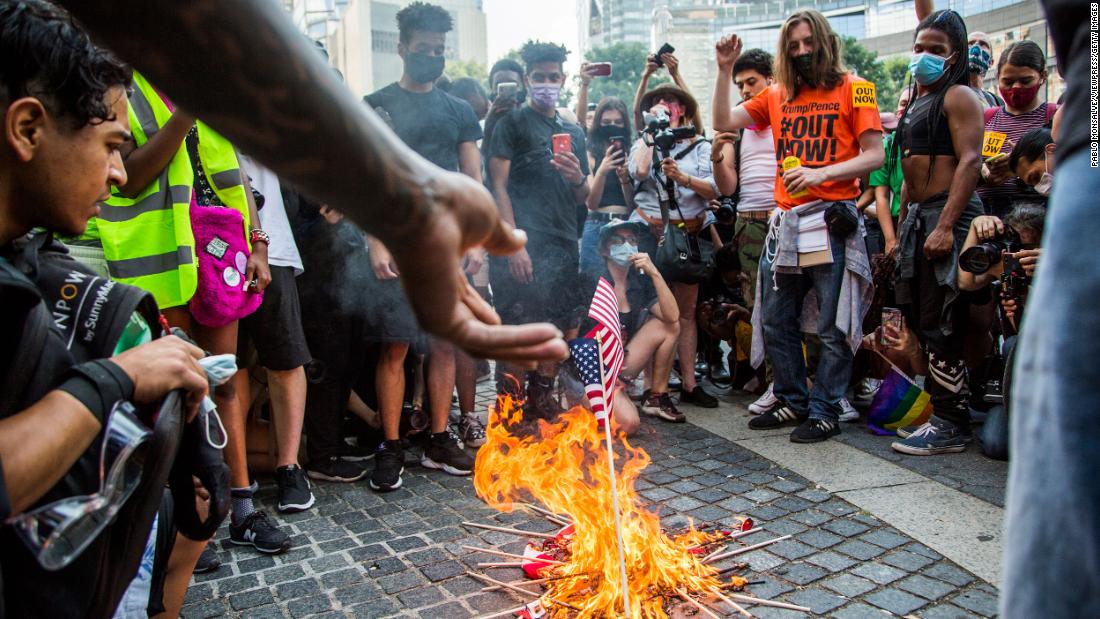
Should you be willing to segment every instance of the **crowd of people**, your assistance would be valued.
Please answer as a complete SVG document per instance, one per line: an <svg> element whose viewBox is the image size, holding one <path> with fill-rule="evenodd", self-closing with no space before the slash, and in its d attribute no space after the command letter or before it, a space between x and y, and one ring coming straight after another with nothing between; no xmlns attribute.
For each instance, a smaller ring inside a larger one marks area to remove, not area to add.
<svg viewBox="0 0 1100 619"><path fill-rule="evenodd" d="M614 288L626 355L613 407L615 430L632 435L644 414L673 424L687 421L681 406L719 407L717 392L752 391L750 429L792 428L791 441L811 444L836 436L873 401L888 371L905 372L930 394L931 418L898 430L892 449L914 457L965 451L982 417L1008 414L1016 333L1022 328L1054 178L1062 108L1040 97L1048 78L1043 49L1030 40L1014 41L995 58L987 35L969 31L959 14L919 0L908 80L892 112L880 112L876 86L844 67L840 38L817 10L798 11L784 20L775 52L744 48L736 34L718 40L710 125L680 73L677 56L663 50L648 56L634 101L587 99L601 63L582 64L575 111L561 107L568 49L536 40L491 67L487 83L443 77L451 15L439 6L416 1L397 13L402 77L351 106L322 48L284 37L314 88L307 96L336 102L321 128L344 138L282 158L292 133L314 142L302 118L255 103L276 119L257 120L197 88L202 79L221 80L227 97L264 91L196 71L173 81L171 52L140 74L90 38L81 23L47 0L1 1L0 287L4 296L0 428L3 608L13 616L33 616L45 607L65 616L178 614L191 573L219 568L208 542L226 517L230 542L274 555L292 547L286 525L254 504L258 475L273 474L280 514L313 509L312 481L364 483L377 493L400 490L409 448L425 467L468 476L487 433L474 399L479 381L493 381L498 395L523 401L526 417L551 420L585 394L564 343L594 329L587 309L600 279ZM128 41L103 37L130 61L152 29ZM72 8L91 30L102 33L107 17L93 8ZM982 434L987 454L1005 458L1007 438ZM981 89L991 69L999 92ZM647 85L662 70L672 83ZM251 19L278 21L257 7Z"/></svg>

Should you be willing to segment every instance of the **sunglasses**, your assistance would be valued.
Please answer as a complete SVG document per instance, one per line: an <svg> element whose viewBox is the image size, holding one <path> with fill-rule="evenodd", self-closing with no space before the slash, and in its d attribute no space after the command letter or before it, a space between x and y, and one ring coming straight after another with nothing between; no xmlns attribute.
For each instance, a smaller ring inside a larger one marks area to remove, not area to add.
<svg viewBox="0 0 1100 619"><path fill-rule="evenodd" d="M64 498L14 517L9 522L43 568L52 572L66 567L82 553L116 517L120 509L132 495L140 483L152 432L136 416L133 404L120 400L111 410L101 442L99 465L100 489L94 494Z"/></svg>

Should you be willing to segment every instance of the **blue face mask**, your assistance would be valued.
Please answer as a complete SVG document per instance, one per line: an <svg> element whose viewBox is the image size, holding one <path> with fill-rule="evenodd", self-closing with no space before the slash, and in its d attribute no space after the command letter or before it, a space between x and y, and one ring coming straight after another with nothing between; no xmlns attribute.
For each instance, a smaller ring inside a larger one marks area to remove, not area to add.
<svg viewBox="0 0 1100 619"><path fill-rule="evenodd" d="M925 86L931 85L944 76L947 58L925 52L913 55L909 65L909 71L915 81L919 84Z"/></svg>
<svg viewBox="0 0 1100 619"><path fill-rule="evenodd" d="M610 247L609 257L613 262L622 267L627 267L630 263L630 258L639 251L637 246L629 243L622 243L622 244Z"/></svg>

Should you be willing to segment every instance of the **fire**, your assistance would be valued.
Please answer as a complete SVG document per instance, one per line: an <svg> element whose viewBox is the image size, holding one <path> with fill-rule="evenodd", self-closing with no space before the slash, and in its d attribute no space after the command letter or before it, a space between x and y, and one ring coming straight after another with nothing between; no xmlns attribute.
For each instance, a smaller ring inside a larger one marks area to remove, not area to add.
<svg viewBox="0 0 1100 619"><path fill-rule="evenodd" d="M537 432L525 437L519 429L523 409L504 397L490 413L486 444L478 450L473 482L478 495L496 509L506 512L513 510L513 502L538 501L551 511L571 516L574 530L563 565L554 565L541 575L550 576L544 601L552 598L579 608L579 612L552 603L544 604L550 616L605 617L622 616L622 594L618 552L605 444L591 412L579 406L563 414L555 425L539 420ZM692 547L718 539L722 534L701 532L693 528L671 538L662 531L657 514L643 508L633 485L650 460L648 454L619 435L617 441L627 456L616 455L616 469L629 587L629 600L633 617L667 617L664 605L667 597L676 597L676 590L708 592L720 586L716 569L700 562L703 556L689 551Z"/></svg>

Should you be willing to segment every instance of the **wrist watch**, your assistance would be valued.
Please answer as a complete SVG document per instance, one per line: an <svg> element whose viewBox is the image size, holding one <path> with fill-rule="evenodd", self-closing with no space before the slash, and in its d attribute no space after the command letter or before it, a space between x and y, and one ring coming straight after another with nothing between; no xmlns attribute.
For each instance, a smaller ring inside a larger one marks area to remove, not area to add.
<svg viewBox="0 0 1100 619"><path fill-rule="evenodd" d="M254 228L250 230L250 243L254 244L257 243L262 243L270 245L270 235L261 229Z"/></svg>

